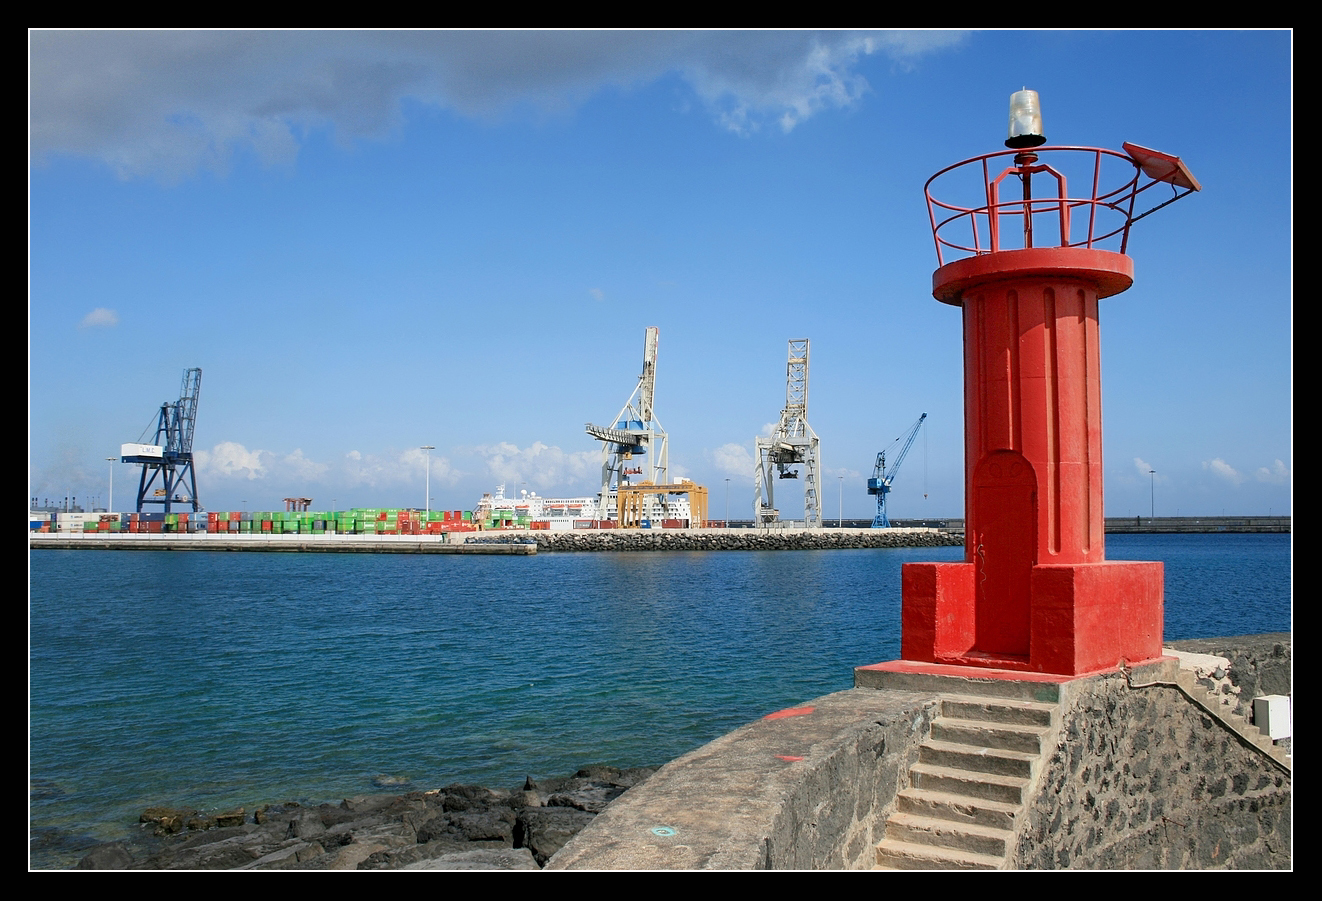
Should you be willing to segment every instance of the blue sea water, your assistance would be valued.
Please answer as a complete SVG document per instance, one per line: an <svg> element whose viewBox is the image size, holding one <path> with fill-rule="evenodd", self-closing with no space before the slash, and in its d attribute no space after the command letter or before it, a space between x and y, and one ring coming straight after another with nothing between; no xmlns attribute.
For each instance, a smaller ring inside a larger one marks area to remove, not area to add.
<svg viewBox="0 0 1322 901"><path fill-rule="evenodd" d="M32 867L69 866L86 842L122 837L145 807L160 803L222 808L289 799L318 802L371 791L383 775L424 789L459 781L515 788L526 776L564 775L591 761L622 766L660 764L761 715L852 684L852 667L899 657L900 567L904 562L961 559L962 548L776 552L549 554L527 557L52 551L30 552L29 713ZM1166 562L1166 640L1291 630L1290 535L1108 536L1107 558Z"/></svg>

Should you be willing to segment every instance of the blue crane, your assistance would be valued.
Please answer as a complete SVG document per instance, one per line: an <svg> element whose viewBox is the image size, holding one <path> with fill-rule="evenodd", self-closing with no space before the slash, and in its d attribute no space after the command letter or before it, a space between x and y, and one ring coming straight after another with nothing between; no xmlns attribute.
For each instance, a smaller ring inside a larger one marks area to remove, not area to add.
<svg viewBox="0 0 1322 901"><path fill-rule="evenodd" d="M137 499L137 512L141 513L145 504L161 504L168 515L173 504L190 505L194 513L202 509L197 497L192 450L202 370L198 368L185 369L178 402L164 402L159 409L154 444L125 444L122 448L121 462L143 464ZM160 488L153 488L159 475L161 482Z"/></svg>
<svg viewBox="0 0 1322 901"><path fill-rule="evenodd" d="M878 453L874 470L873 477L868 480L868 494L877 496L877 512L872 524L872 528L889 528L891 525L886 512L886 498L902 463L912 446L925 420L927 413L923 413L916 422L887 449ZM903 448L894 456L890 474L886 473L886 459L887 450L893 450L903 440Z"/></svg>

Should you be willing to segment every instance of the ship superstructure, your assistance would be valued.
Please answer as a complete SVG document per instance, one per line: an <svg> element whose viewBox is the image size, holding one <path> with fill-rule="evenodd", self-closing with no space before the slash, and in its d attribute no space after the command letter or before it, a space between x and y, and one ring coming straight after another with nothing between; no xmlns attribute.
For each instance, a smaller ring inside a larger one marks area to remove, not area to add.
<svg viewBox="0 0 1322 901"><path fill-rule="evenodd" d="M503 483L493 493L484 493L473 513L474 521L485 523L506 523L515 528L544 528L552 530L585 529L615 527L619 518L616 492L610 492L604 498L587 496L564 498L548 498L523 490L517 498L506 497ZM658 492L646 494L644 502L643 520L658 526L678 527L691 525L691 506L686 497L664 495L664 487L659 487Z"/></svg>

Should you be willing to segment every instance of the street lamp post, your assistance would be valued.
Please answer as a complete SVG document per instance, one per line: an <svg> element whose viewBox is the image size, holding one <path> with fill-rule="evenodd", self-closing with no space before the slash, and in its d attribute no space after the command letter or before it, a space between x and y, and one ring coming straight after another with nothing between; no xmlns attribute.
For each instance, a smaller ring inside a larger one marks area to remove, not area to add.
<svg viewBox="0 0 1322 901"><path fill-rule="evenodd" d="M839 494L838 529L842 528L843 520L843 476L838 477L840 481L839 483L840 489Z"/></svg>
<svg viewBox="0 0 1322 901"><path fill-rule="evenodd" d="M728 512L729 510L729 487L730 479L725 477L726 487L725 514L725 527L729 528Z"/></svg>
<svg viewBox="0 0 1322 901"><path fill-rule="evenodd" d="M1150 478L1150 521L1155 518L1155 470L1149 470Z"/></svg>
<svg viewBox="0 0 1322 901"><path fill-rule="evenodd" d="M110 464L109 469L109 496L107 506L107 512L113 512L113 465L117 460L113 457L109 457L105 460Z"/></svg>
<svg viewBox="0 0 1322 901"><path fill-rule="evenodd" d="M425 493L426 507L426 514L428 522L430 517L430 451L434 449L434 446L423 446L420 448L426 452L426 489Z"/></svg>

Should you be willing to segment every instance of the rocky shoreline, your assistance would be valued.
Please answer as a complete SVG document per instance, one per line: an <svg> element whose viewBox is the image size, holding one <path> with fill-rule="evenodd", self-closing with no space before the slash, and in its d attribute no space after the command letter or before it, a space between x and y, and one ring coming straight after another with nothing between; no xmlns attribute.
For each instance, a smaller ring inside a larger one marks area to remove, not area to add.
<svg viewBox="0 0 1322 901"><path fill-rule="evenodd" d="M659 529L544 531L488 534L468 539L469 544L536 543L538 552L672 551L743 551L855 549L963 546L963 533L933 529L740 529Z"/></svg>
<svg viewBox="0 0 1322 901"><path fill-rule="evenodd" d="M534 781L530 776L523 787L512 792L459 783L434 790L360 796L310 807L292 801L207 815L189 808L151 807L142 814L138 836L129 840L104 843L91 848L76 866L81 869L210 870L290 869L311 870L437 869L536 870L619 795L648 778L656 768L623 769L598 765L581 768L574 776Z"/></svg>

